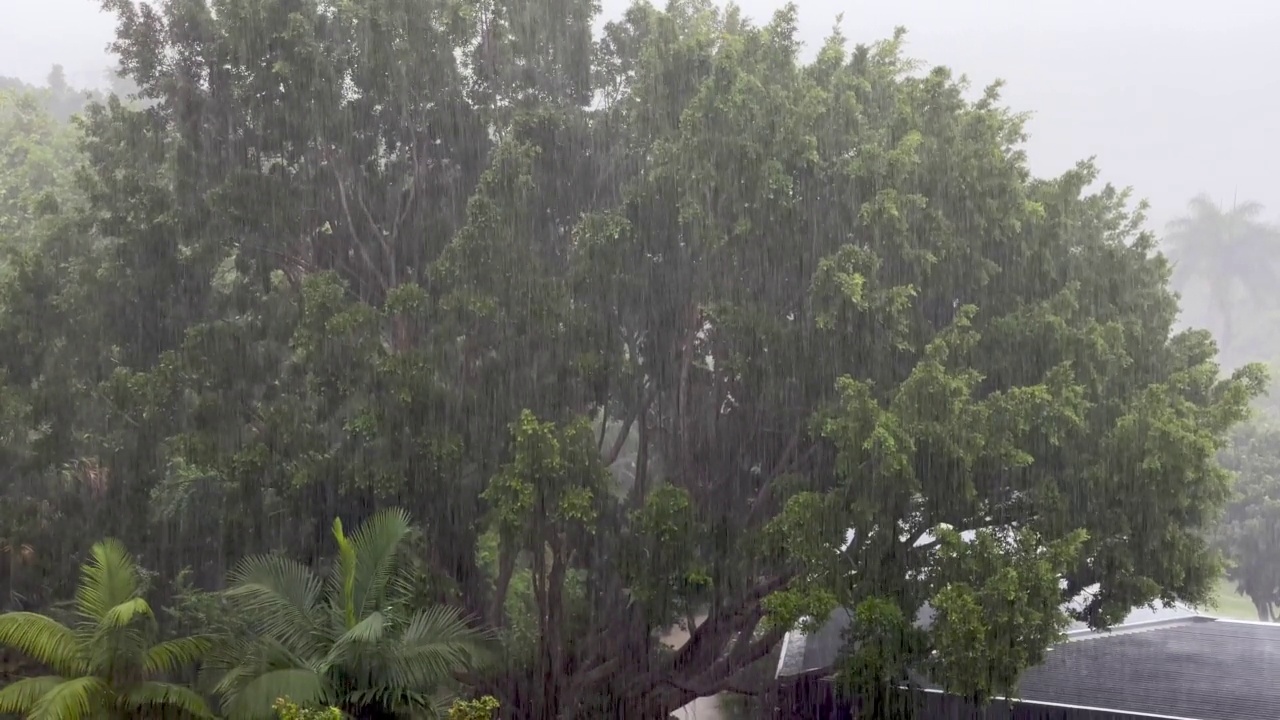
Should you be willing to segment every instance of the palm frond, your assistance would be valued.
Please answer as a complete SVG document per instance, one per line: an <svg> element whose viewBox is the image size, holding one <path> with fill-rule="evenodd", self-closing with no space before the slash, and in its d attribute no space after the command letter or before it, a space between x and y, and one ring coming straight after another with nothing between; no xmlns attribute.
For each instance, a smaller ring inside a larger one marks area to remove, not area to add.
<svg viewBox="0 0 1280 720"><path fill-rule="evenodd" d="M354 545L344 532L340 518L335 518L332 529L338 548L338 558L334 565L331 583L331 598L341 610L345 629L356 625L357 609L355 602L355 586L358 556Z"/></svg>
<svg viewBox="0 0 1280 720"><path fill-rule="evenodd" d="M253 678L262 673L259 663L250 655L243 655L233 660L230 653L223 658L219 652L201 667L201 686L211 688L214 694L224 697L230 697L242 686L246 684Z"/></svg>
<svg viewBox="0 0 1280 720"><path fill-rule="evenodd" d="M278 556L258 556L245 559L231 575L231 586L226 592L226 597L234 608L254 620L256 633L272 637L298 655L308 656L320 653L318 640L327 633L317 622L317 606L321 593L321 583L306 565Z"/></svg>
<svg viewBox="0 0 1280 720"><path fill-rule="evenodd" d="M381 612L374 612L365 617L337 638L329 650L323 664L326 667L342 664L346 661L351 661L353 665L362 653L383 640L386 627L386 619Z"/></svg>
<svg viewBox="0 0 1280 720"><path fill-rule="evenodd" d="M1187 208L1188 213L1191 218L1220 218L1223 214L1221 207L1211 196L1206 193L1199 193L1188 201Z"/></svg>
<svg viewBox="0 0 1280 720"><path fill-rule="evenodd" d="M98 617L94 626L80 629L81 646L88 656L91 673L106 677L123 668L137 668L143 661L157 629L156 619L149 604L143 597L134 597L112 607Z"/></svg>
<svg viewBox="0 0 1280 720"><path fill-rule="evenodd" d="M434 687L450 678L455 671L482 668L494 660L494 637L491 633L474 629L467 624L459 611L446 606L437 606L417 613L410 619L393 654L387 658L388 682L408 688L423 690Z"/></svg>
<svg viewBox="0 0 1280 720"><path fill-rule="evenodd" d="M168 640L152 646L146 651L143 663L144 672L150 675L169 673L196 664L208 654L213 645L211 637L193 636Z"/></svg>
<svg viewBox="0 0 1280 720"><path fill-rule="evenodd" d="M85 674L86 662L75 634L71 629L43 615L27 612L14 612L0 615L0 645L14 649L48 666L60 674L70 677Z"/></svg>
<svg viewBox="0 0 1280 720"><path fill-rule="evenodd" d="M101 677L109 677L122 670L128 672L140 667L146 650L151 644L151 628L133 624L121 627L109 626L91 628L89 633L80 632L81 647L88 664L88 673Z"/></svg>
<svg viewBox="0 0 1280 720"><path fill-rule="evenodd" d="M221 644L205 663L202 669L206 671L206 679L217 679L212 685L214 693L224 697L231 697L256 677L275 671L301 669L311 671L322 677L328 671L321 658L297 656L270 637L260 636L251 639L244 638L228 645Z"/></svg>
<svg viewBox="0 0 1280 720"><path fill-rule="evenodd" d="M256 677L227 698L226 710L228 715L245 720L267 720L274 717L273 703L279 698L285 697L301 705L328 705L333 701L331 689L322 677L316 673L305 669L288 669L269 672Z"/></svg>
<svg viewBox="0 0 1280 720"><path fill-rule="evenodd" d="M82 615L98 620L113 608L139 595L139 579L135 562L122 543L113 539L107 539L93 545L90 560L81 567L81 580L76 595L77 608Z"/></svg>
<svg viewBox="0 0 1280 720"><path fill-rule="evenodd" d="M245 675L251 672L248 656L225 649L220 641L206 656L200 666L197 687L210 689L217 694L222 694L225 690L221 687L225 683L227 688L232 688L241 683ZM248 643L234 643L233 648L250 650Z"/></svg>
<svg viewBox="0 0 1280 720"><path fill-rule="evenodd" d="M389 508L378 512L364 522L351 539L356 553L356 571L354 587L354 605L358 614L363 615L381 608L385 600L387 587L397 568L401 546L412 531L411 517L401 508Z"/></svg>
<svg viewBox="0 0 1280 720"><path fill-rule="evenodd" d="M27 715L42 697L64 682L64 678L56 676L44 676L21 679L0 689L0 713L8 714Z"/></svg>
<svg viewBox="0 0 1280 720"><path fill-rule="evenodd" d="M98 627L104 631L120 630L132 627L141 621L154 621L155 617L150 605L144 598L134 597L110 608L98 618Z"/></svg>
<svg viewBox="0 0 1280 720"><path fill-rule="evenodd" d="M111 696L109 688L102 679L92 676L86 676L65 681L52 688L38 700L28 714L28 720L95 720L106 715Z"/></svg>
<svg viewBox="0 0 1280 720"><path fill-rule="evenodd" d="M169 717L169 712L176 711L193 718L212 718L213 714L204 699L198 693L184 686L158 682L145 682L131 688L119 697L119 703L126 709L140 712L138 717Z"/></svg>
<svg viewBox="0 0 1280 720"><path fill-rule="evenodd" d="M436 697L443 699L448 694L440 692L425 693L408 690L402 688L383 685L347 690L341 700L350 707L376 707L391 711L397 717L405 717L419 719L434 718L433 709L443 704Z"/></svg>
<svg viewBox="0 0 1280 720"><path fill-rule="evenodd" d="M1265 212L1265 206L1258 202L1254 201L1246 201L1233 204L1227 214L1230 218L1246 221L1253 221L1262 216Z"/></svg>

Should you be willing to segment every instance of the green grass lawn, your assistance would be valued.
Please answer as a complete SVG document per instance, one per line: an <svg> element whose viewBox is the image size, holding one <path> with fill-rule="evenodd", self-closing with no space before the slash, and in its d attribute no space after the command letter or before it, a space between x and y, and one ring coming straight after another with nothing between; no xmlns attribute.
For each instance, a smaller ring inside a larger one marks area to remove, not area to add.
<svg viewBox="0 0 1280 720"><path fill-rule="evenodd" d="M1246 597L1236 593L1234 584L1224 578L1218 582L1214 600L1214 607L1203 608L1201 612L1226 618L1257 621L1257 613L1251 601Z"/></svg>

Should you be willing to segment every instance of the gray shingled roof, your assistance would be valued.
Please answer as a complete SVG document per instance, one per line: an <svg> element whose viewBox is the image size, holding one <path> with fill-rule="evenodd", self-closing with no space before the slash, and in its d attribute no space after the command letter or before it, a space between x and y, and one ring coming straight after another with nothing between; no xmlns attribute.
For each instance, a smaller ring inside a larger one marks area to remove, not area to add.
<svg viewBox="0 0 1280 720"><path fill-rule="evenodd" d="M1196 720L1276 720L1280 711L1280 633L1280 625L1215 619L1176 609L1140 611L1112 631L1096 632L1081 628L1068 634L1068 640L1051 649L1044 663L1027 671L1020 682L1018 697L1022 702L1067 705ZM839 649L841 631L848 621L847 613L806 639L802 660L792 662L802 667L793 673L829 667Z"/></svg>
<svg viewBox="0 0 1280 720"><path fill-rule="evenodd" d="M1023 700L1098 707L1137 713L1166 715L1201 720L1274 720L1280 716L1280 684L1274 681L1280 671L1280 625L1199 618L1192 621L1156 626L1148 630L1096 635L1054 647L1043 664L1026 672L1017 693Z"/></svg>
<svg viewBox="0 0 1280 720"><path fill-rule="evenodd" d="M843 635L850 623L851 615L842 609L834 612L824 625L817 631L807 636L797 632L790 633L786 639L779 662L777 676L783 677L821 669L833 665L844 643ZM1195 610L1185 606L1178 605L1173 607L1139 608L1130 613L1118 626L1109 632L1116 632L1126 628L1188 619L1201 616ZM918 612L915 624L919 627L930 627L934 612L927 603ZM1074 622L1067 629L1068 638L1094 633L1084 623Z"/></svg>

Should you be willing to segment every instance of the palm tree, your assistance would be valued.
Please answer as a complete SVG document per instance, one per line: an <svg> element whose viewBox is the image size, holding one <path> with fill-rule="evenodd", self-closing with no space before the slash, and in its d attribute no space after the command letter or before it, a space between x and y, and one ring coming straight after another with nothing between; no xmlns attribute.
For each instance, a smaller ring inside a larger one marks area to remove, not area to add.
<svg viewBox="0 0 1280 720"><path fill-rule="evenodd" d="M14 612L0 615L0 645L18 650L51 669L56 674L22 679L0 690L0 713L18 714L29 720L89 720L146 717L212 717L202 697L188 688L153 679L197 663L210 646L207 638L191 637L155 642L158 630L154 612L140 593L139 572L133 559L118 541L106 540L93 546L90 559L82 567L74 608L79 621L71 628L43 615L29 612Z"/></svg>
<svg viewBox="0 0 1280 720"><path fill-rule="evenodd" d="M232 573L227 598L249 625L250 633L230 640L208 667L223 673L216 685L227 715L235 720L271 719L272 704L281 697L303 706L335 706L359 719L445 716L453 672L478 668L488 660L489 634L471 629L456 610L441 606L415 610L411 602L413 574L402 561L402 545L412 528L406 512L388 509L373 516L349 538L338 519L332 524L338 552L326 583L303 563L275 555L246 558Z"/></svg>
<svg viewBox="0 0 1280 720"><path fill-rule="evenodd" d="M1176 265L1175 284L1179 291L1184 291L1189 280L1198 279L1206 283L1210 301L1222 322L1221 342L1225 349L1233 341L1233 322L1237 289L1243 290L1247 300L1258 303L1272 296L1278 276L1273 262L1280 245L1280 229L1259 220L1265 208L1255 201L1235 204L1226 212L1207 195L1201 194L1192 199L1188 206L1188 215L1171 222L1165 240L1169 245L1169 255Z"/></svg>

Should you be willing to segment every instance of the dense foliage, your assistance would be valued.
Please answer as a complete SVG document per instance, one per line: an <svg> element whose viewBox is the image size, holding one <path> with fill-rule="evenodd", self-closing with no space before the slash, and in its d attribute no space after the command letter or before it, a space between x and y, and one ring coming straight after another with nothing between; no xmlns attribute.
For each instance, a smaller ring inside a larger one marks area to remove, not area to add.
<svg viewBox="0 0 1280 720"><path fill-rule="evenodd" d="M24 236L41 217L56 212L60 203L70 202L76 196L73 181L75 171L79 164L75 128L57 119L47 108L38 92L0 89L0 185L0 246L8 250L21 245Z"/></svg>
<svg viewBox="0 0 1280 720"><path fill-rule="evenodd" d="M791 630L844 604L864 618L844 672L858 692L877 693L911 667L980 700L1007 688L1060 634L1069 598L1076 617L1102 627L1144 602L1205 600L1221 569L1211 537L1231 484L1215 457L1265 381L1259 366L1222 375L1209 333L1173 329L1179 306L1140 210L1085 162L1057 178L1033 178L1023 157L1024 119L942 67L922 72L902 54L903 36L851 49L839 32L804 62L790 6L763 26L699 0L635 6L593 38L594 4L581 0L520 3L429 0L102 0L120 21L116 49L143 102L91 104L78 123L79 170L64 201L12 220L19 242L0 287L0 453L9 598L42 609L74 585L65 562L101 536L121 537L149 570L218 595L159 588L175 617L202 619L221 638L208 685L231 717L267 717L278 699L380 719L436 708L459 689L494 697L505 716L527 718L661 718L692 699L731 688ZM492 633L503 645L496 662L483 663L474 641ZM672 651L657 636L679 621L691 639ZM928 630L911 624L926 601L937 611Z"/></svg>
<svg viewBox="0 0 1280 720"><path fill-rule="evenodd" d="M1224 553L1229 561L1228 578L1233 581L1238 592L1250 598L1256 607L1259 620L1270 621L1277 619L1276 610L1280 603L1280 431L1273 418L1264 415L1237 429L1233 434L1231 446L1223 453L1222 464L1236 475L1235 491L1226 509L1221 536Z"/></svg>

